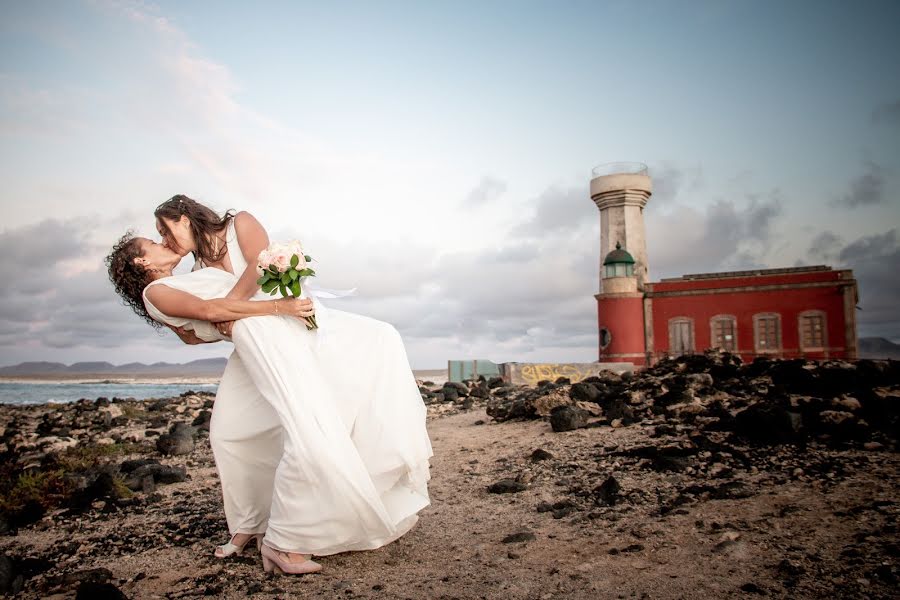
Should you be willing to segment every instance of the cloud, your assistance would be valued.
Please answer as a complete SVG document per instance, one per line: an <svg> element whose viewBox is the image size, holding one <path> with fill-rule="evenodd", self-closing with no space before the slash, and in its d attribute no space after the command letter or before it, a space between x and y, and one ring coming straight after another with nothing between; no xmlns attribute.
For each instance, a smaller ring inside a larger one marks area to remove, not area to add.
<svg viewBox="0 0 900 600"><path fill-rule="evenodd" d="M849 244L842 249L839 255L839 259L844 263L865 263L882 258L898 248L897 229L892 229L882 234L864 236Z"/></svg>
<svg viewBox="0 0 900 600"><path fill-rule="evenodd" d="M851 208L882 203L884 199L886 176L886 170L875 162L867 161L865 167L865 172L861 174L852 181L848 191L840 198L835 200L831 204Z"/></svg>
<svg viewBox="0 0 900 600"><path fill-rule="evenodd" d="M183 355L179 343L169 331L160 334L144 323L120 301L107 277L103 257L125 228L122 224L123 214L104 217L79 217L68 219L52 219L0 232L0 275L8 284L0 288L0 363L7 364L30 360L46 360L53 352L67 351L66 355L92 353L107 360L119 355L140 356L153 349L161 355ZM221 354L225 349L201 349L202 354Z"/></svg>
<svg viewBox="0 0 900 600"><path fill-rule="evenodd" d="M394 243L363 247L355 244L337 244L323 239L320 243L322 285L326 285L329 272L342 273L342 280L327 281L330 287L359 286L359 296L325 303L330 306L392 322L408 341L421 366L441 364L449 356L469 358L475 355L493 360L547 360L551 355L560 360L595 360L596 350L596 302L593 296L598 287L599 219L585 187L549 186L532 202L534 209L506 232L498 231L495 245L477 249L465 247L439 253L433 247Z"/></svg>
<svg viewBox="0 0 900 600"><path fill-rule="evenodd" d="M807 252L813 260L832 260L836 258L839 250L843 241L841 237L830 231L824 231L819 234L813 239Z"/></svg>
<svg viewBox="0 0 900 600"><path fill-rule="evenodd" d="M96 3L118 11L133 21L147 26L159 32L177 37L183 37L180 31L174 26L170 20L158 14L158 8L151 4L138 0L100 0Z"/></svg>
<svg viewBox="0 0 900 600"><path fill-rule="evenodd" d="M599 227L599 214L595 205L591 202L589 189L587 184L581 186L568 186L554 185L547 188L528 204L534 207L532 213L522 222L512 228L510 234L513 239L520 237L529 238L571 234L574 229L582 229L588 227Z"/></svg>
<svg viewBox="0 0 900 600"><path fill-rule="evenodd" d="M7 229L0 233L0 254L3 258L0 267L4 281L14 280L16 271L22 276L34 269L34 274L39 275L60 260L77 254L84 250L87 238L80 228L87 223L82 219L77 218L64 221L48 219L35 224L13 229Z"/></svg>
<svg viewBox="0 0 900 600"><path fill-rule="evenodd" d="M651 279L679 276L688 272L708 272L765 267L774 241L777 218L783 215L784 204L779 190L775 189L765 196L747 194L742 201L719 199L702 209L688 205L674 204L669 212L645 211L645 223Z"/></svg>
<svg viewBox="0 0 900 600"><path fill-rule="evenodd" d="M462 207L479 207L491 203L499 197L506 191L507 187L506 183L498 179L491 177L483 177L479 183L469 194L462 203Z"/></svg>
<svg viewBox="0 0 900 600"><path fill-rule="evenodd" d="M872 122L877 125L900 125L900 100L886 103L879 106L872 112Z"/></svg>
<svg viewBox="0 0 900 600"><path fill-rule="evenodd" d="M682 167L670 162L663 162L658 166L650 164L650 171L652 175L652 184L653 188L652 199L654 210L662 209L666 210L668 206L675 202L679 199L681 193L685 191L695 191L703 187L703 170L698 166L690 168Z"/></svg>
<svg viewBox="0 0 900 600"><path fill-rule="evenodd" d="M900 265L900 239L898 239L898 230L894 228L880 234L863 236L843 247L838 256L842 265L853 270L854 276L858 280L859 296L858 328L860 336L878 336L894 339L900 338L900 312L897 307L900 306L900 280L897 276L897 265Z"/></svg>

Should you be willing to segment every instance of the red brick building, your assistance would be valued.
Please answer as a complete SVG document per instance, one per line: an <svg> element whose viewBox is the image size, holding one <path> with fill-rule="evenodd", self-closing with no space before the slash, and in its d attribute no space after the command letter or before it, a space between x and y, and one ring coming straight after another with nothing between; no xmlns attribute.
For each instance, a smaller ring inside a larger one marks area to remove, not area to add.
<svg viewBox="0 0 900 600"><path fill-rule="evenodd" d="M643 165L619 164L595 169L590 192L601 213L601 257L600 290L598 294L599 362L630 362L637 366L651 365L662 357L720 348L739 354L746 362L758 355L783 357L834 358L857 358L856 309L858 298L857 285L851 270L833 270L825 265L696 274L650 282L644 241L643 209L651 194L650 178Z"/></svg>

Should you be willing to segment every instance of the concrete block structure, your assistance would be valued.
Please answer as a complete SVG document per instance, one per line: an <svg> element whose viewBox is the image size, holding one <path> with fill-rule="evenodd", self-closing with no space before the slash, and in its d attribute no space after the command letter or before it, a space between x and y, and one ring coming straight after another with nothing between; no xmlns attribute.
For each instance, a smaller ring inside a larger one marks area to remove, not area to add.
<svg viewBox="0 0 900 600"><path fill-rule="evenodd" d="M630 372L634 370L634 364L620 362L598 363L526 363L510 362L500 364L501 374L504 381L515 384L536 385L542 380L553 381L560 377L565 377L572 383L577 383L590 376L596 376L601 370L607 370L617 373Z"/></svg>
<svg viewBox="0 0 900 600"><path fill-rule="evenodd" d="M834 270L825 265L694 274L650 282L642 213L653 191L647 167L639 163L614 163L594 168L590 195L600 211L601 235L600 291L597 295L600 362L626 362L639 367L651 365L662 357L719 348L739 354L746 362L760 356L856 359L857 355L856 308L859 292L851 269Z"/></svg>

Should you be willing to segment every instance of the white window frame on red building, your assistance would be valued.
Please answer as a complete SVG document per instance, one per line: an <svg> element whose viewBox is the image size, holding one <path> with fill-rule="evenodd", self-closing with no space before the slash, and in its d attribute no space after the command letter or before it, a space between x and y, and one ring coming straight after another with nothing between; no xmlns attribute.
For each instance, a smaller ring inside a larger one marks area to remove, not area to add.
<svg viewBox="0 0 900 600"><path fill-rule="evenodd" d="M713 348L721 348L726 351L731 352L739 352L737 329L737 320L736 316L729 314L719 314L711 317L709 322L710 326L710 346ZM717 345L717 340L716 323L720 321L730 321L732 334L731 344L732 348L726 348Z"/></svg>
<svg viewBox="0 0 900 600"><path fill-rule="evenodd" d="M824 352L828 348L827 329L827 317L825 311L817 309L801 311L798 316L798 334L799 346L802 352ZM815 346L806 346L803 329L804 321L808 317L821 317L821 345Z"/></svg>
<svg viewBox="0 0 900 600"><path fill-rule="evenodd" d="M753 314L754 353L759 354L781 353L783 350L782 321L781 314L776 312L765 312ZM759 322L764 319L768 319L774 317L776 324L775 331L776 343L776 347L761 346L759 336Z"/></svg>

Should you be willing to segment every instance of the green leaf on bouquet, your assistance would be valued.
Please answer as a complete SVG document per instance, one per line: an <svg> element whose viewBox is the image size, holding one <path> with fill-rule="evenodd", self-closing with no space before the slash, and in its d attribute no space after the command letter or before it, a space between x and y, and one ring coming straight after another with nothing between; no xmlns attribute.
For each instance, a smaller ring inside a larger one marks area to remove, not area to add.
<svg viewBox="0 0 900 600"><path fill-rule="evenodd" d="M264 276L262 277L260 277L256 282L258 286L263 286L268 280L268 278Z"/></svg>
<svg viewBox="0 0 900 600"><path fill-rule="evenodd" d="M304 259L308 262L311 262L313 260L311 256L307 255L304 255Z"/></svg>
<svg viewBox="0 0 900 600"><path fill-rule="evenodd" d="M290 260L290 264L292 268L296 268L298 266L299 262L299 258L297 255L293 255Z"/></svg>
<svg viewBox="0 0 900 600"><path fill-rule="evenodd" d="M277 288L278 284L276 281L268 280L262 287L262 291L266 293L271 293Z"/></svg>
<svg viewBox="0 0 900 600"><path fill-rule="evenodd" d="M278 286L276 285L277 286L273 286L273 288L268 292L270 296L274 296L278 290Z"/></svg>
<svg viewBox="0 0 900 600"><path fill-rule="evenodd" d="M287 285L289 284L291 280L290 275L286 272L281 275L280 280L282 284Z"/></svg>
<svg viewBox="0 0 900 600"><path fill-rule="evenodd" d="M298 297L300 296L301 292L301 288L299 283L300 282L295 280L291 285L291 289L293 296Z"/></svg>
<svg viewBox="0 0 900 600"><path fill-rule="evenodd" d="M296 281L300 275L298 271L293 269L289 272L290 276L291 280L292 280Z"/></svg>
<svg viewBox="0 0 900 600"><path fill-rule="evenodd" d="M281 294L283 297L287 297L289 295L286 288L285 284L279 283L279 287Z"/></svg>
<svg viewBox="0 0 900 600"><path fill-rule="evenodd" d="M281 276L280 275L280 274L276 267L270 265L269 269L268 269L272 276L277 277Z"/></svg>

